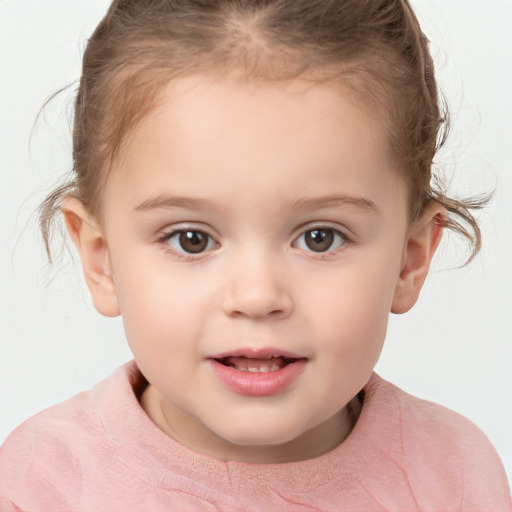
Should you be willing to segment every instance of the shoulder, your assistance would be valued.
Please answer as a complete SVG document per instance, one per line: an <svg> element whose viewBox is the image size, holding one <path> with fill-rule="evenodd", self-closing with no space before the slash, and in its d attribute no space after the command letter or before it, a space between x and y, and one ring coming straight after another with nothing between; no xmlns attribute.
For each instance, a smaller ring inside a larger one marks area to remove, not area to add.
<svg viewBox="0 0 512 512"><path fill-rule="evenodd" d="M369 384L369 392L373 394L377 407L385 408L397 418L396 429L400 432L397 438L401 457L411 483L417 482L419 486L435 494L440 492L443 486L451 493L455 488L460 492L461 509L502 510L510 510L510 493L504 468L494 448L486 436L478 427L465 417L443 406L415 397L374 375Z"/></svg>
<svg viewBox="0 0 512 512"><path fill-rule="evenodd" d="M34 453L35 448L39 455L51 446L51 453L55 453L56 447L71 445L79 436L88 435L94 436L94 430L99 429L100 425L95 413L91 398L91 392L87 391L79 394L72 398L58 405L49 408L39 413L26 421L14 430L9 436L2 447L2 464L9 459L11 455L19 456L26 452Z"/></svg>
<svg viewBox="0 0 512 512"><path fill-rule="evenodd" d="M127 367L121 367L114 375L97 385L93 390L83 392L64 402L40 413L28 420L12 432L0 449L0 500L13 500L20 506L20 498L29 510L33 505L32 499L38 499L38 503L49 503L66 508L66 497L79 494L84 478L84 471L91 469L85 465L106 459L111 449L103 419L98 409L98 402L105 400L107 395L114 401L114 395L121 390L120 382L126 380ZM2 506L8 508L2 501Z"/></svg>
<svg viewBox="0 0 512 512"><path fill-rule="evenodd" d="M0 450L0 471L2 476L0 486L1 498L18 496L30 489L30 494L44 496L51 503L61 504L61 494L58 490L63 483L71 489L80 485L81 479L80 461L85 451L90 450L91 442L97 443L101 437L101 425L94 413L89 392L84 392L59 405L50 408L29 419L15 430L7 439Z"/></svg>
<svg viewBox="0 0 512 512"><path fill-rule="evenodd" d="M398 407L401 420L402 440L411 447L418 446L443 453L445 457L451 454L454 465L458 461L471 461L475 464L478 460L497 463L501 469L501 464L494 448L484 433L473 423L467 418L456 412L438 404L412 396L394 385L383 381L383 385L387 387L387 392L392 395Z"/></svg>

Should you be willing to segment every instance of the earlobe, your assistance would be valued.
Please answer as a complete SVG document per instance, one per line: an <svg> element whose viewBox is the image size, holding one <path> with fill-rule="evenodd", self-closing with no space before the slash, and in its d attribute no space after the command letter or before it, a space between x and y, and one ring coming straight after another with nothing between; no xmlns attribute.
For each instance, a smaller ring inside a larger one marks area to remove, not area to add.
<svg viewBox="0 0 512 512"><path fill-rule="evenodd" d="M93 303L95 307L102 315L112 317L120 315L120 310L111 269L111 264L106 239L99 224L88 212L81 201L73 197L67 197L62 200L61 208L68 232L80 256L86 282L91 293Z"/></svg>
<svg viewBox="0 0 512 512"><path fill-rule="evenodd" d="M417 301L428 272L432 259L441 240L446 211L444 207L433 201L425 210L420 219L411 224L405 245L400 275L395 290L391 311L398 314L404 313L410 310Z"/></svg>

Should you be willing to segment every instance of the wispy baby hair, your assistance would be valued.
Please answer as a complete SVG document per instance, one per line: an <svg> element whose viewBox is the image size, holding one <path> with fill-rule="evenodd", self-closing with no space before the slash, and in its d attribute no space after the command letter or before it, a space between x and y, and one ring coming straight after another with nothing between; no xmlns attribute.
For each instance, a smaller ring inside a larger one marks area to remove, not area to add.
<svg viewBox="0 0 512 512"><path fill-rule="evenodd" d="M94 217L101 218L103 190L113 162L127 136L158 102L161 92L172 79L198 73L236 74L244 80L277 81L299 78L313 81L333 81L350 92L368 112L374 113L388 130L391 147L409 186L411 219L418 218L429 201L437 201L449 211L444 225L467 238L472 246L472 257L478 252L481 242L480 229L470 210L482 206L479 202L465 202L448 198L436 184L437 180L432 175L432 161L447 132L447 114L440 109L432 59L428 42L407 0L115 0L88 42L83 60L83 70L76 99L73 138L73 169L70 179L50 195L41 206L41 227L48 251L52 223L63 196L72 195L80 200Z"/></svg>

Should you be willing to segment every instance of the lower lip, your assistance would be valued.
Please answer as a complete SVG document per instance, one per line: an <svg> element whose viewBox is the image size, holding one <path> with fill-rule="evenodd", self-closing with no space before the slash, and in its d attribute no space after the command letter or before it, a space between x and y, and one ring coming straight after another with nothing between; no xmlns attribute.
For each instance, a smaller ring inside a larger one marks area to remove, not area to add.
<svg viewBox="0 0 512 512"><path fill-rule="evenodd" d="M307 359L300 359L278 370L265 373L259 373L240 370L226 366L214 359L208 359L210 365L216 377L231 390L240 395L258 397L275 395L287 388L302 372L306 365Z"/></svg>

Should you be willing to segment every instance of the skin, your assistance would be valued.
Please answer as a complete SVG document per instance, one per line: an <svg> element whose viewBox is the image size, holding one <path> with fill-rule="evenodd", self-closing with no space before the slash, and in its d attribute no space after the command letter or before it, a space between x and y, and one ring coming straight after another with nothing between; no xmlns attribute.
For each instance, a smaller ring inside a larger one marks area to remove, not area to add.
<svg viewBox="0 0 512 512"><path fill-rule="evenodd" d="M145 412L162 431L189 448L222 459L261 463L280 463L312 458L332 450L348 436L358 415L358 402L353 400L370 376L383 346L390 311L404 313L416 302L442 231L437 222L445 213L439 205L431 204L417 222L409 221L408 190L400 168L393 157L383 125L360 109L350 96L331 85L313 85L298 81L267 85L201 76L177 80L164 92L158 106L127 138L104 191L102 219L93 218L76 198L65 198L62 206L68 229L79 251L94 304L103 315L123 317L127 338L138 365L149 383L140 400ZM209 357L241 349L256 350L268 347L305 357L305 369L280 392L262 397L245 396L230 389L212 373ZM187 254L174 232L179 229L208 235L205 251ZM318 253L308 246L306 235L316 228L334 236L333 245Z"/></svg>

